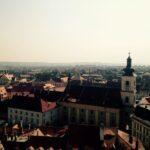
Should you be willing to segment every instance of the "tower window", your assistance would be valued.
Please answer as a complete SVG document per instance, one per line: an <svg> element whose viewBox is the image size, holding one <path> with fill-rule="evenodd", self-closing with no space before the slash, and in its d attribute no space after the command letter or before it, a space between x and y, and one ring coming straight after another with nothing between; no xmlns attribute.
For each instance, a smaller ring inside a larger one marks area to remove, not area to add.
<svg viewBox="0 0 150 150"><path fill-rule="evenodd" d="M129 81L126 81L126 86L129 86Z"/></svg>

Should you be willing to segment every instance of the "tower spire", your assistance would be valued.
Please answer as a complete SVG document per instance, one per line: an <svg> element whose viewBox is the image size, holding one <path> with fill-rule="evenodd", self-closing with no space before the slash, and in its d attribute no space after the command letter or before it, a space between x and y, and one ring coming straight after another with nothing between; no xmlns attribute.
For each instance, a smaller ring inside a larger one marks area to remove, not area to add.
<svg viewBox="0 0 150 150"><path fill-rule="evenodd" d="M128 54L129 54L129 58L130 57L130 53L131 55L130 50Z"/></svg>
<svg viewBox="0 0 150 150"><path fill-rule="evenodd" d="M130 55L131 53L130 52L128 53L129 55L127 59L127 64L126 68L122 69L124 70L124 75L127 76L132 76L134 71L134 69L132 69L132 60Z"/></svg>

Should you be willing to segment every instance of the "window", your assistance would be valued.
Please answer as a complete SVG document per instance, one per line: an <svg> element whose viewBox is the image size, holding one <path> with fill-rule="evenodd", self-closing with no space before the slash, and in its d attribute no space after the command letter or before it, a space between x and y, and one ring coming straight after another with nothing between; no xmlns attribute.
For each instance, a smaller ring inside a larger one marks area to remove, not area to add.
<svg viewBox="0 0 150 150"><path fill-rule="evenodd" d="M72 117L71 119L71 123L72 121L73 123L76 121L75 117Z"/></svg>
<svg viewBox="0 0 150 150"><path fill-rule="evenodd" d="M38 119L36 120L37 124L39 124L39 120Z"/></svg>
<svg viewBox="0 0 150 150"><path fill-rule="evenodd" d="M37 114L37 117L39 117L39 114Z"/></svg>
<svg viewBox="0 0 150 150"><path fill-rule="evenodd" d="M17 110L14 112L17 113Z"/></svg>
<svg viewBox="0 0 150 150"><path fill-rule="evenodd" d="M31 123L33 123L33 118L31 118Z"/></svg>
<svg viewBox="0 0 150 150"><path fill-rule="evenodd" d="M144 126L143 128L143 132L145 135L145 131L146 131Z"/></svg>
<svg viewBox="0 0 150 150"><path fill-rule="evenodd" d="M81 118L80 121L80 123L83 123L85 121L84 118Z"/></svg>
<svg viewBox="0 0 150 150"><path fill-rule="evenodd" d="M136 129L136 123L134 123L134 129Z"/></svg>
<svg viewBox="0 0 150 150"><path fill-rule="evenodd" d="M93 110L91 110L91 114L93 114Z"/></svg>
<svg viewBox="0 0 150 150"><path fill-rule="evenodd" d="M99 113L99 123L103 123L106 124L106 112L102 112L104 111L100 112Z"/></svg>
<svg viewBox="0 0 150 150"><path fill-rule="evenodd" d="M126 81L126 86L129 86L129 81Z"/></svg>
<svg viewBox="0 0 150 150"><path fill-rule="evenodd" d="M22 111L20 111L20 114L22 114Z"/></svg>
<svg viewBox="0 0 150 150"><path fill-rule="evenodd" d="M90 120L90 123L91 125L94 124L94 120Z"/></svg>
<svg viewBox="0 0 150 150"><path fill-rule="evenodd" d="M26 120L27 123L28 121L28 117L27 116L25 120Z"/></svg>
<svg viewBox="0 0 150 150"><path fill-rule="evenodd" d="M140 124L140 129L138 130L142 131L142 126Z"/></svg>
<svg viewBox="0 0 150 150"><path fill-rule="evenodd" d="M110 127L112 127L116 126L116 114L114 113L110 113Z"/></svg>
<svg viewBox="0 0 150 150"><path fill-rule="evenodd" d="M129 113L127 112L125 112L125 116L129 116Z"/></svg>
<svg viewBox="0 0 150 150"><path fill-rule="evenodd" d="M15 116L15 120L18 120L18 118L16 114Z"/></svg>
<svg viewBox="0 0 150 150"><path fill-rule="evenodd" d="M45 118L43 121L44 125L46 122Z"/></svg>
<svg viewBox="0 0 150 150"><path fill-rule="evenodd" d="M149 130L147 128L146 133L147 137L149 134Z"/></svg>
<svg viewBox="0 0 150 150"><path fill-rule="evenodd" d="M125 103L127 103L128 105L129 101L129 97L125 97Z"/></svg>
<svg viewBox="0 0 150 150"><path fill-rule="evenodd" d="M28 112L26 112L26 115L28 115Z"/></svg>

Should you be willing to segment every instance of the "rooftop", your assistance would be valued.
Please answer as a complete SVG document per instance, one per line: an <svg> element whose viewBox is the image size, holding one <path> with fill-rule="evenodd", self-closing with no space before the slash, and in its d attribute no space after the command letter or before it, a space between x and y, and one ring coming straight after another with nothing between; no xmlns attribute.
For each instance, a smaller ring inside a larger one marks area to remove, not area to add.
<svg viewBox="0 0 150 150"><path fill-rule="evenodd" d="M14 96L10 103L9 107L14 108L26 110L40 112L45 112L55 108L56 107L56 103L54 102L49 102L41 99L37 97L21 96Z"/></svg>
<svg viewBox="0 0 150 150"><path fill-rule="evenodd" d="M98 106L103 106L115 108L120 108L122 106L122 102L121 97L120 90L115 88L100 87L92 86L73 85L72 85L68 86L65 91L66 93L66 99L64 99L64 101L73 102L84 104L86 104Z"/></svg>
<svg viewBox="0 0 150 150"><path fill-rule="evenodd" d="M137 142L137 138L133 137L131 138L133 138L133 142L131 144L129 141L129 134L127 134L127 133L120 130L118 130L118 134L119 138L120 138L128 145L133 149L135 149L137 145L137 143L138 141L138 150L144 150L144 148L140 140L138 140Z"/></svg>

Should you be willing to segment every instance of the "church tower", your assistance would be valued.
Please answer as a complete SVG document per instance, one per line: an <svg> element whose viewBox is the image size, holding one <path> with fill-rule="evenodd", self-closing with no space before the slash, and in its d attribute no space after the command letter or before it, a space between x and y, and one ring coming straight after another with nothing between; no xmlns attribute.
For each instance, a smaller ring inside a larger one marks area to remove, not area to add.
<svg viewBox="0 0 150 150"><path fill-rule="evenodd" d="M127 64L126 68L123 69L124 73L121 79L121 95L123 103L124 108L123 111L123 116L125 116L124 121L122 121L126 124L130 125L130 115L131 115L133 111L133 107L135 103L136 95L136 75L134 73L134 69L132 69L132 60L130 56L130 52L129 55L129 57L127 59Z"/></svg>

